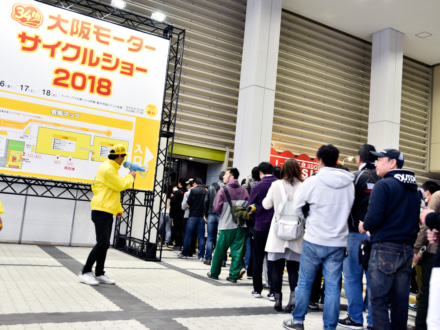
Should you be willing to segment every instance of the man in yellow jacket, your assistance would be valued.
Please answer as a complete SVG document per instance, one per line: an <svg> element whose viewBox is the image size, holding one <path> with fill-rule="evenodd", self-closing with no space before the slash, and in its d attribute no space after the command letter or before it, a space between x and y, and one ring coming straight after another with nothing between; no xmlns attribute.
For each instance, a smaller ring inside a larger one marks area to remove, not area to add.
<svg viewBox="0 0 440 330"><path fill-rule="evenodd" d="M97 244L94 247L90 253L82 271L78 276L82 282L90 285L107 284L115 284L115 281L105 275L104 267L107 251L109 247L113 219L113 215L122 216L123 209L120 202L120 192L132 187L137 172L131 172L123 178L117 173L126 156L126 149L124 145L116 144L111 149L108 158L99 168L92 186L92 190L94 195L91 202L92 211L91 216L95 226ZM96 261L95 273L92 272L92 267Z"/></svg>
<svg viewBox="0 0 440 330"><path fill-rule="evenodd" d="M3 206L2 205L0 200L0 214L3 214L4 212ZM0 218L0 231L1 231L3 227L2 222L1 216Z"/></svg>

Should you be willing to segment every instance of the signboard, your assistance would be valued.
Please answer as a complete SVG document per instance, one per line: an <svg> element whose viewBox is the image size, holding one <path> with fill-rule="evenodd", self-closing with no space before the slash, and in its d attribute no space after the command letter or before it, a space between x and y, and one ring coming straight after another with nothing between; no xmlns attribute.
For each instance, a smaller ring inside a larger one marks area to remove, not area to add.
<svg viewBox="0 0 440 330"><path fill-rule="evenodd" d="M312 160L308 155L304 154L300 154L299 156L295 156L292 152L288 151L284 151L279 154L275 149L271 148L270 163L274 166L278 166L282 167L285 161L292 158L297 160L300 166L301 172L303 179L310 177L313 173L318 171L317 159Z"/></svg>
<svg viewBox="0 0 440 330"><path fill-rule="evenodd" d="M145 178L136 177L135 189L152 190L153 185L169 49L169 40L126 28L30 0L19 1L1 0L0 5L0 40L2 47L0 58L0 172L5 174L89 183L93 182L97 170L114 144L124 144L128 150L127 160L140 165L149 164L150 171ZM129 170L121 168L120 174L125 175Z"/></svg>

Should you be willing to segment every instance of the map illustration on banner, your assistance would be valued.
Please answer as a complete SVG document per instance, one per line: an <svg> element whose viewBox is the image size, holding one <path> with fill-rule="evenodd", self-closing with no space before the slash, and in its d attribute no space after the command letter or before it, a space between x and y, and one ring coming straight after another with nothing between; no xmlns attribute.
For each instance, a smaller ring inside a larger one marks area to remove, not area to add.
<svg viewBox="0 0 440 330"><path fill-rule="evenodd" d="M168 59L169 40L156 36L140 32L31 0L16 1L2 0L0 4L0 37L3 51L0 59L0 172L4 174L77 182L91 183L99 167L115 144L124 144L128 151L127 160L138 165L149 164L150 171L145 178L138 177L135 182L135 189L152 190L153 185ZM129 171L121 166L120 174L125 175Z"/></svg>

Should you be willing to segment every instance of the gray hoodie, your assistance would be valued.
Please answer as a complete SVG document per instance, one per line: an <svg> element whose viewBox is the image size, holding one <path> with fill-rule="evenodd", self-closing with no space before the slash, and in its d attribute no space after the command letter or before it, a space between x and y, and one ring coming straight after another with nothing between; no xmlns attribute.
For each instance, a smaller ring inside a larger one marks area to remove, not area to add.
<svg viewBox="0 0 440 330"><path fill-rule="evenodd" d="M348 229L347 219L351 209L354 199L354 195L353 174L345 170L329 167L323 167L318 171L316 175L308 178L304 182L298 189L294 198L294 204L298 214L303 215L302 208L305 204L309 204L310 208L308 216L306 220L306 231L303 239L315 244L336 247L344 247L347 245Z"/></svg>

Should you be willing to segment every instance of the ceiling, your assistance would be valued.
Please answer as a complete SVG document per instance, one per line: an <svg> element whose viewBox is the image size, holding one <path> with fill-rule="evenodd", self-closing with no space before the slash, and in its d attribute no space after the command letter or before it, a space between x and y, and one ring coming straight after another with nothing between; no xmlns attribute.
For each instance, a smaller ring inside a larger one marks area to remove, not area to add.
<svg viewBox="0 0 440 330"><path fill-rule="evenodd" d="M372 34L388 28L392 28L404 33L404 55L429 65L440 64L440 0L434 0L317 0L283 0L283 8L328 26L368 41L372 42ZM423 39L415 35L423 32L427 32L433 35Z"/></svg>

